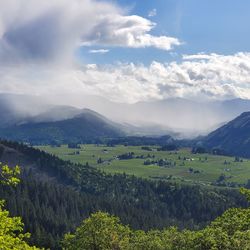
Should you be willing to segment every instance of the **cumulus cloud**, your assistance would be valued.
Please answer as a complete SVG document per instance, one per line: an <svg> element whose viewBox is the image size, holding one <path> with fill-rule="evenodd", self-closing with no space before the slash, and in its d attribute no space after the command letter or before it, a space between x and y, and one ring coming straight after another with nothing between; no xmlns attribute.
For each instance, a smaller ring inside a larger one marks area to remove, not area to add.
<svg viewBox="0 0 250 250"><path fill-rule="evenodd" d="M88 86L91 91L110 98L115 101L128 102L146 101L151 100L178 97L190 99L196 98L201 99L227 99L239 97L240 98L250 98L250 53L239 53L227 56L215 54L205 55L195 55L185 56L183 61L167 63L152 62L150 66L136 65L132 63L106 66L93 65L79 71L77 77L83 84Z"/></svg>
<svg viewBox="0 0 250 250"><path fill-rule="evenodd" d="M102 21L100 17L104 17L110 15L122 15L121 10L116 6L103 2L99 2L88 0L74 0L70 1L64 0L47 0L43 1L29 0L11 0L9 1L0 1L0 60L5 63L8 61L15 62L29 60L34 62L43 61L47 62L52 60L66 62L72 58L74 51L86 38L90 34L95 31L94 27L97 23Z"/></svg>
<svg viewBox="0 0 250 250"><path fill-rule="evenodd" d="M138 16L134 15L130 16L112 15L108 15L101 18L101 22L98 22L93 28L92 32L86 37L86 41L82 42L82 45L88 46L91 45L101 45L114 46L125 47L138 48L153 47L164 50L172 50L173 46L177 46L181 44L181 43L177 38L165 36L153 36L148 33L154 28L156 24L145 18Z"/></svg>
<svg viewBox="0 0 250 250"><path fill-rule="evenodd" d="M215 54L184 55L182 60L165 63L153 62L148 66L133 63L109 65L95 65L77 66L72 62L75 50L80 46L89 46L89 53L106 53L109 47L116 46L136 48L153 47L164 50L169 50L175 45L179 45L180 41L175 38L164 36L154 36L150 33L156 24L142 17L126 13L118 6L110 2L89 0L46 0L42 1L30 0L12 0L0 1L0 92L35 94L41 95L59 92L64 93L77 93L102 95L116 101L127 102L143 101L173 97L198 98L218 98L222 99L235 97L250 98L250 53L239 53L227 56ZM94 49L91 45L100 48L104 47L106 49Z"/></svg>
<svg viewBox="0 0 250 250"><path fill-rule="evenodd" d="M89 0L46 0L42 1L30 0L12 0L0 1L0 92L42 94L59 92L70 93L99 93L103 91L106 95L112 90L112 96L126 100L119 94L123 91L129 96L129 89L139 91L140 83L136 79L127 84L128 89L121 84L121 77L115 87L116 74L122 74L127 65L116 65L105 68L98 66L90 65L82 69L75 65L74 57L76 49L82 46L89 46L89 53L107 53L109 49L91 49L95 46L108 48L114 46L136 48L153 47L169 51L175 45L181 44L178 39L165 36L154 36L149 33L157 25L146 18L135 15L130 15L113 2ZM136 97L131 97L132 101L140 98L139 92ZM103 72L105 81L100 77Z"/></svg>
<svg viewBox="0 0 250 250"><path fill-rule="evenodd" d="M73 55L76 48L80 46L103 45L110 46L133 47L155 47L160 49L169 50L174 46L180 44L179 40L175 38L164 36L153 36L148 33L154 28L155 24L144 18L135 15L129 16L118 6L110 2L90 0L46 0L42 1L30 0L9 0L7 1L0 1L0 60L6 62L7 61L27 60L48 61L53 60L62 61L67 61Z"/></svg>
<svg viewBox="0 0 250 250"><path fill-rule="evenodd" d="M157 15L157 9L155 8L151 10L150 10L148 14L148 17L153 17Z"/></svg>
<svg viewBox="0 0 250 250"><path fill-rule="evenodd" d="M181 97L189 99L228 99L237 97L250 99L250 53L237 53L237 54L225 56L216 54L204 55L201 59L199 55L191 55L180 62L173 62L164 64L159 62L153 62L148 66L141 64L123 63L112 65L102 65L90 64L83 67L63 69L59 68L36 68L24 65L9 74L7 69L1 68L0 73L1 84L0 91L7 91L17 93L40 94L44 95L52 93L70 94L85 94L102 96L114 101L132 103L140 101L145 101L168 98Z"/></svg>

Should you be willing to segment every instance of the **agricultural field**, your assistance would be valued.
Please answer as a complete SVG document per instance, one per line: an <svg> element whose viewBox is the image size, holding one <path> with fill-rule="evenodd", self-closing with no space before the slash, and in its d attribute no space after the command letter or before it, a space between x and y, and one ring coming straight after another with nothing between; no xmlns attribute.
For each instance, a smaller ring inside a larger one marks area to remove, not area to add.
<svg viewBox="0 0 250 250"><path fill-rule="evenodd" d="M88 164L105 172L113 174L118 173L124 173L139 177L157 180L173 180L177 182L195 183L205 185L213 184L234 186L238 184L246 184L250 178L250 159L239 158L206 154L193 154L189 148L185 148L174 151L158 151L156 146L121 146L109 147L102 145L91 145L79 145L79 148L68 148L68 145L61 145L60 147L44 146L36 147L42 150L59 157L65 160L69 160L75 163Z"/></svg>

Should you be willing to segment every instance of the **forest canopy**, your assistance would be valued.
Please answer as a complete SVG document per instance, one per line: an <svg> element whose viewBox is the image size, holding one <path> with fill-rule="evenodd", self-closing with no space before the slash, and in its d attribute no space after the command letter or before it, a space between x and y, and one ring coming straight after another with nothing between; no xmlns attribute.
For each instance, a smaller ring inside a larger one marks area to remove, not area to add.
<svg viewBox="0 0 250 250"><path fill-rule="evenodd" d="M107 213L99 212L91 215L88 219L84 220L80 227L79 226L74 234L66 234L63 243L64 248L70 250L86 249L91 250L112 250L116 249L131 250L172 250L179 249L188 250L192 249L197 250L215 250L219 249L238 250L240 249L245 250L250 249L250 209L249 207L245 209L241 208L232 208L228 210L209 225L203 229L198 231L184 230L180 231L175 227L171 227L161 230L151 230L147 232L140 230L133 230L128 226L123 225L118 218ZM250 190L242 189L242 193L246 195L250 202Z"/></svg>

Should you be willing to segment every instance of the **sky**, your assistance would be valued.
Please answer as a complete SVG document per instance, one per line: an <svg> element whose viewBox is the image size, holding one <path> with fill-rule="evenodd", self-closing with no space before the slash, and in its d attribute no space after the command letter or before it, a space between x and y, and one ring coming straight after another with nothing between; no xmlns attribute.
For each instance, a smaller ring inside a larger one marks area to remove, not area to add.
<svg viewBox="0 0 250 250"><path fill-rule="evenodd" d="M212 53L216 53L226 55L234 54L240 52L249 51L250 37L250 29L248 25L250 21L250 2L246 0L235 1L233 0L205 0L201 1L197 0L165 0L149 1L151 0L141 1L121 0L117 3L130 9L132 13L147 18L157 24L151 33L159 35L163 35L176 37L182 42L182 46L176 46L171 52L163 53L163 51L152 48L132 50L126 48L110 50L110 53L104 57L98 58L97 54L88 59L94 62L104 63L108 62L112 63L118 60L124 62L131 61L140 63L149 64L154 60L165 63L175 60L179 60L183 54Z"/></svg>
<svg viewBox="0 0 250 250"><path fill-rule="evenodd" d="M250 99L250 14L250 0L154 0L135 1L131 0L96 1L92 0L45 0L41 1L31 0L0 0L0 92L5 93L25 94L45 96L50 95L72 96L77 95L91 95L100 96L116 102L132 103L173 98L184 98L194 100L220 100L238 98Z"/></svg>

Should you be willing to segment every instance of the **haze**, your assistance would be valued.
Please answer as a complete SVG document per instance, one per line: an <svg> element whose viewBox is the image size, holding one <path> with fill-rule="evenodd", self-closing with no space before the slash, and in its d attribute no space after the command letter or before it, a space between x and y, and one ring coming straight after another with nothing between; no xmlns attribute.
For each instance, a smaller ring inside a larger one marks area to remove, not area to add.
<svg viewBox="0 0 250 250"><path fill-rule="evenodd" d="M82 108L90 108L116 122L138 126L148 127L152 134L175 132L190 136L205 134L243 112L249 110L250 87L250 57L249 48L250 36L246 31L250 18L246 10L250 7L247 1L235 7L234 1L211 1L200 9L200 13L192 13L192 6L198 1L177 1L163 0L147 3L135 1L52 0L37 1L33 0L1 0L0 5L0 93L16 94L32 96L36 105L20 102L16 105L10 104L20 113L41 114L44 103L66 105ZM206 29L207 23L217 21L214 31ZM225 5L231 5L230 11L224 11Z"/></svg>

